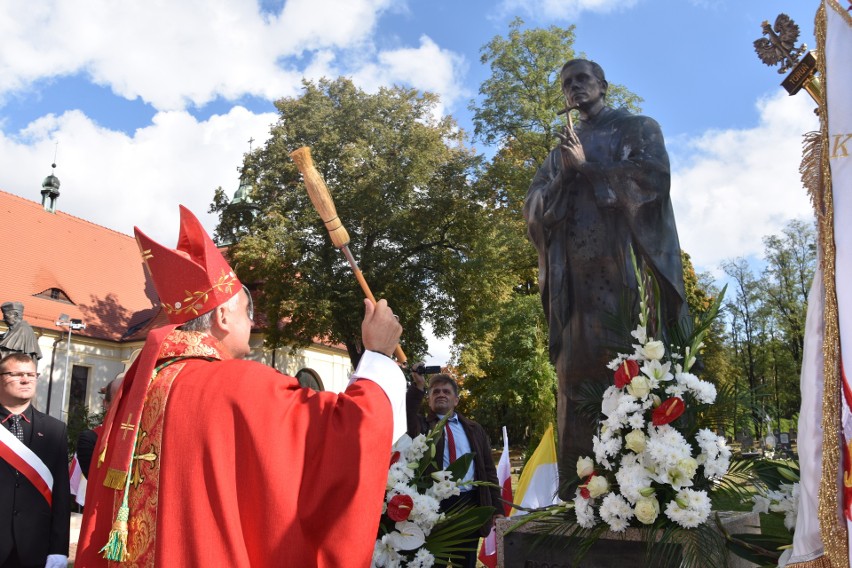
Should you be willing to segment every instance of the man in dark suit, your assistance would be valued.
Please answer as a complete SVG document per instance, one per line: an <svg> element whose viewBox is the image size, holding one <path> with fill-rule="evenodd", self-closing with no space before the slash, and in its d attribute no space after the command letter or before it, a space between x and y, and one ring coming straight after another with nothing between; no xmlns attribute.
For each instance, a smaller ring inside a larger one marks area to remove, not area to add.
<svg viewBox="0 0 852 568"><path fill-rule="evenodd" d="M11 353L0 361L0 463L0 568L66 568L69 548L70 500L66 427L64 423L36 410L31 403L35 395L38 376L35 363L29 355L22 353Z"/></svg>
<svg viewBox="0 0 852 568"><path fill-rule="evenodd" d="M473 461L462 482L479 481L491 482L492 486L461 486L461 495L448 498L441 503L441 510L445 511L457 503L468 504L472 506L490 506L502 512L499 483L488 436L482 426L456 412L455 408L459 402L459 391L457 382L447 374L437 374L432 376L429 382L428 403L431 412L424 418L419 410L425 395L425 377L412 371L412 384L407 391L406 402L408 433L411 437L428 433L440 420L449 415L442 437L437 440L435 459L444 470L457 458L467 453L473 453ZM476 532L470 535L470 541L466 544L470 550L464 553L464 558L459 566L463 568L475 568L479 538L488 536L495 519L504 515L496 515Z"/></svg>

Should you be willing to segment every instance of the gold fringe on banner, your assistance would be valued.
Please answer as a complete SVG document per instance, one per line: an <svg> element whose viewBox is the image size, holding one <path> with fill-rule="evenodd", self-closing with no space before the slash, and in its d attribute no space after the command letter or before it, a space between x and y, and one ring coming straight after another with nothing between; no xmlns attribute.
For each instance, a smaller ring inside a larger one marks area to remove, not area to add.
<svg viewBox="0 0 852 568"><path fill-rule="evenodd" d="M820 556L820 557L806 562L786 564L786 568L832 568L831 562L828 558L824 556Z"/></svg>
<svg viewBox="0 0 852 568"><path fill-rule="evenodd" d="M840 486L842 441L840 427L841 410L840 357L840 342L835 277L835 265L836 251L834 237L834 217L831 175L827 152L819 150L819 160L822 183L817 182L812 196L817 214L825 290L824 329L824 389L822 411L823 442L822 481L820 486L818 513L821 536L827 557L835 568L849 568L847 532L840 505ZM816 29L818 69L826 70L825 50L827 21L825 3L821 3L817 12L815 24ZM823 149L828 147L827 85L830 79L824 71L821 77L824 96L819 106L821 143ZM805 161L816 155L806 153ZM813 170L807 170L810 178Z"/></svg>

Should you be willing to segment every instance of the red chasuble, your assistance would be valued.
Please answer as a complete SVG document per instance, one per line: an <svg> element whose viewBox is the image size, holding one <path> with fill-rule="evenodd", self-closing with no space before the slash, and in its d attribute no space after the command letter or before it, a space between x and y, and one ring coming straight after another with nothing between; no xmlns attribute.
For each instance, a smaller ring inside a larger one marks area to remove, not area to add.
<svg viewBox="0 0 852 568"><path fill-rule="evenodd" d="M383 390L370 380L359 380L341 394L303 390L296 380L256 362L224 359L214 340L200 334L174 331L160 349L161 358L192 355L160 370L148 388L136 448L129 495L128 563L108 562L100 556L124 493L102 485L110 454L99 468L96 461L102 442L93 461L76 566L157 566L171 568L185 566L276 567L368 567L373 551L387 477L392 424L391 407Z"/></svg>

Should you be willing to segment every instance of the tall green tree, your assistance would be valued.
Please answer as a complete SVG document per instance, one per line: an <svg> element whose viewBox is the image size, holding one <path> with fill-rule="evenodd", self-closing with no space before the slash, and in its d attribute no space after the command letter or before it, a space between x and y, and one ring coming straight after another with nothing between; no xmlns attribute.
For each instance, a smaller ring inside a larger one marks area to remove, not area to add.
<svg viewBox="0 0 852 568"><path fill-rule="evenodd" d="M764 258L767 264L764 270L761 287L765 294L773 316L781 333L782 341L795 365L795 375L800 374L804 338L807 298L816 265L816 233L813 225L799 220L790 220L782 230L781 235L772 235L764 237Z"/></svg>
<svg viewBox="0 0 852 568"><path fill-rule="evenodd" d="M465 350L461 355L461 365L468 370L463 385L469 393L465 398L464 410L485 427L492 440L499 440L502 425L507 427L509 439L513 445L525 445L538 442L549 424L556 422L556 373L549 360L547 345L547 327L538 297L516 294L479 322L482 337L489 339L476 345L480 350L487 344L486 354L473 361L476 349Z"/></svg>
<svg viewBox="0 0 852 568"><path fill-rule="evenodd" d="M258 305L268 320L266 339L269 345L303 346L318 338L344 344L356 365L362 351L359 343L363 296L343 256L333 246L318 215L310 203L299 174L287 153L302 146L309 146L318 170L330 188L338 213L352 240L349 246L377 298L387 298L404 325L403 346L410 357L422 356L427 346L420 325L428 320L439 335L450 334L472 314L471 306L488 301L501 286L498 249L492 246L494 229L488 205L492 200L488 188L472 182L478 177L482 159L467 145L465 135L450 117L436 117L437 96L399 87L381 89L374 95L358 89L346 78L304 83L302 95L275 102L280 115L266 144L246 157L242 173L253 186L249 195L253 205L231 205L220 189L210 209L221 214L216 237L235 243L230 252L237 273L245 280L263 283Z"/></svg>
<svg viewBox="0 0 852 568"><path fill-rule="evenodd" d="M770 372L773 415L777 429L780 429L781 418L789 418L797 412L801 403L799 385L803 352L807 299L816 264L816 234L813 224L791 219L783 228L780 235L764 236L764 258L766 265L761 277L760 288L763 294L768 318Z"/></svg>
<svg viewBox="0 0 852 568"><path fill-rule="evenodd" d="M769 356L767 326L768 321L765 303L760 288L760 282L745 259L740 258L733 260L725 261L722 266L724 271L733 282L734 294L725 304L730 315L730 326L733 352L737 367L736 388L738 396L742 393L741 389L746 389L749 394L750 404L746 411L751 420L751 426L756 435L761 436L764 430L764 417L767 377L769 369Z"/></svg>

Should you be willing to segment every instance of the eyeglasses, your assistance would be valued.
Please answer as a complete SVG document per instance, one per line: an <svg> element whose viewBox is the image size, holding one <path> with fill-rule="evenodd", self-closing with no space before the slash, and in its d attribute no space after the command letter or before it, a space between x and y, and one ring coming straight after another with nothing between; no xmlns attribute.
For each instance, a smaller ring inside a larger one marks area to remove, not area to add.
<svg viewBox="0 0 852 568"><path fill-rule="evenodd" d="M2 376L12 381L20 381L24 378L31 380L35 380L39 377L37 372L0 372L0 376Z"/></svg>

